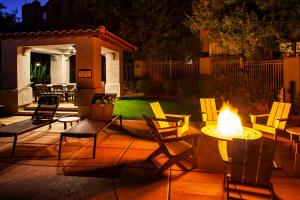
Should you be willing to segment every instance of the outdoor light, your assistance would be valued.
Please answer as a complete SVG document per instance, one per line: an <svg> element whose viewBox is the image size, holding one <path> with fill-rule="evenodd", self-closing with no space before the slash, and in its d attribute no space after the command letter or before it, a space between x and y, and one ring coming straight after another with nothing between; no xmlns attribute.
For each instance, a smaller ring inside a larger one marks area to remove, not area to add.
<svg viewBox="0 0 300 200"><path fill-rule="evenodd" d="M36 64L35 62L35 66L38 67L41 65L38 61Z"/></svg>

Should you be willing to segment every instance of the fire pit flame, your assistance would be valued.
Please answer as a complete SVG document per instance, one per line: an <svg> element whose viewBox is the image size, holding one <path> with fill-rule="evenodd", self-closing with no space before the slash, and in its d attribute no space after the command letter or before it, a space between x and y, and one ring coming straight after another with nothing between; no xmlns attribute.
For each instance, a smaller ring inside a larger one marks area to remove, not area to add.
<svg viewBox="0 0 300 200"><path fill-rule="evenodd" d="M241 121L237 113L237 110L232 108L229 103L224 103L218 116L217 129L219 133L220 134L226 137L238 136L242 136L244 133L244 129L241 123Z"/></svg>

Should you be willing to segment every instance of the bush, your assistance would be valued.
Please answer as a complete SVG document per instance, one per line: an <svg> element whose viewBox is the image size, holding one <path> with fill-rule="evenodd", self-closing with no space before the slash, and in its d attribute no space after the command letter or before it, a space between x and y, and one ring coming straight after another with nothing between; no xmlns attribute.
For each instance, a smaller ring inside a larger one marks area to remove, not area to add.
<svg viewBox="0 0 300 200"><path fill-rule="evenodd" d="M174 80L164 80L162 83L162 87L164 91L168 94L174 94L176 91L176 81Z"/></svg>
<svg viewBox="0 0 300 200"><path fill-rule="evenodd" d="M138 80L136 84L136 91L139 92L143 92L145 94L149 94L152 89L152 81L148 78L144 78L139 80Z"/></svg>
<svg viewBox="0 0 300 200"><path fill-rule="evenodd" d="M200 78L200 80L198 84L198 88L197 88L198 90L197 95L198 93L200 97L208 97L212 96L212 95L214 92L214 87L215 89L213 77L212 75L201 75Z"/></svg>

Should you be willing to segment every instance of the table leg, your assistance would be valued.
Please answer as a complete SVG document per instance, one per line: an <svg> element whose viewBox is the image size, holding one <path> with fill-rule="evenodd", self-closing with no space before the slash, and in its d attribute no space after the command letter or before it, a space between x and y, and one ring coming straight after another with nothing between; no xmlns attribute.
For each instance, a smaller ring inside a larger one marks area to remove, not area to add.
<svg viewBox="0 0 300 200"><path fill-rule="evenodd" d="M93 158L95 158L96 152L96 148L97 138L97 134L95 134L94 137L94 143L93 154Z"/></svg>
<svg viewBox="0 0 300 200"><path fill-rule="evenodd" d="M67 122L64 122L64 130L68 129L67 128Z"/></svg>
<svg viewBox="0 0 300 200"><path fill-rule="evenodd" d="M17 141L17 137L19 136L15 135L14 138L13 146L12 151L11 157L14 157L15 153L16 145Z"/></svg>
<svg viewBox="0 0 300 200"><path fill-rule="evenodd" d="M293 134L290 133L290 145L289 149L292 149L293 141Z"/></svg>
<svg viewBox="0 0 300 200"><path fill-rule="evenodd" d="M62 141L64 136L61 134L60 139L59 149L58 154L58 159L61 160L61 155Z"/></svg>

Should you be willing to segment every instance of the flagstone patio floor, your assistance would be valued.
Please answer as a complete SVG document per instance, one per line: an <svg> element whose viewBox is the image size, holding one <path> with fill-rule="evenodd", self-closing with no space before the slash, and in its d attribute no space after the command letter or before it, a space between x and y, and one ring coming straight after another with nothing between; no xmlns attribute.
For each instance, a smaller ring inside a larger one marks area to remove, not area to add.
<svg viewBox="0 0 300 200"><path fill-rule="evenodd" d="M201 137L199 144L199 154L198 167L189 172L185 172L175 165L160 175L154 175L156 167L150 163L144 163L145 158L158 146L149 136L146 125L144 121L134 120L124 120L124 130L119 129L118 125L114 125L98 136L96 158L92 160L92 139L77 139L69 138L63 143L62 160L57 159L60 132L63 131L63 123L55 122L50 130L47 126L21 135L18 140L15 158L10 158L12 143L12 138L0 138L0 199L97 199L120 200L153 200L178 199L182 200L197 199L225 199L223 180L223 163L217 151L217 140ZM272 181L278 199L300 199L300 179L292 176L293 151L288 149L288 140L282 138L277 147L275 155L281 159L282 170L273 170ZM246 192L234 192L231 196L246 199L270 199L268 191L251 189ZM8 124L30 118L25 116L13 116L0 119L1 123ZM199 124L191 122L190 133L199 133ZM162 162L166 159L161 156L158 161ZM185 165L191 167L190 162L186 161Z"/></svg>

